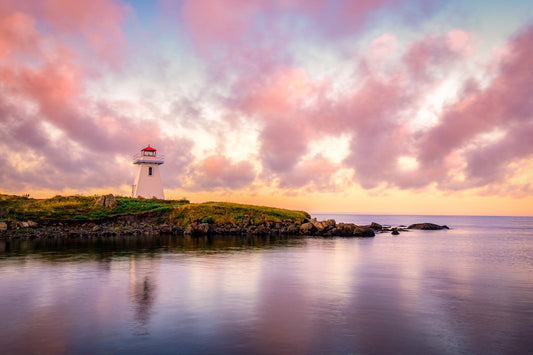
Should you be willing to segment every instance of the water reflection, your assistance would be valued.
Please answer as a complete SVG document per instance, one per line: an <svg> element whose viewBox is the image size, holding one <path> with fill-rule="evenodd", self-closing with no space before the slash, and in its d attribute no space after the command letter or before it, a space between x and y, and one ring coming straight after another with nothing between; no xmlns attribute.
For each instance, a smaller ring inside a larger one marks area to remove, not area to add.
<svg viewBox="0 0 533 355"><path fill-rule="evenodd" d="M199 257L215 254L239 253L248 251L299 246L306 244L306 239L298 237L253 237L235 236L190 238L192 237L159 236L161 237L129 237L74 239L22 239L0 240L0 260L9 261L9 267L3 271L16 275L16 265L33 265L36 261L57 264L66 264L74 272L78 267L83 268L89 262L98 269L99 282L112 282L114 288L120 288L120 280L112 281L124 259L128 260L128 297L132 316L131 334L138 336L150 336L152 327L151 323L154 313L154 306L157 302L159 283L164 281L166 288L169 282L173 282L171 273L160 275L162 255L170 253L184 256ZM197 295L204 294L206 289L213 286L206 286L206 282L217 283L222 287L219 291L223 294L240 290L245 294L251 290L243 281L233 277L236 273L244 271L243 275L250 280L251 274L250 265L241 265L235 262L234 268L223 281L216 278L210 279L203 264L197 264L200 268L189 270L186 275L180 275L179 280L189 280L199 286L187 301L191 306L203 298ZM113 309L115 301L109 303L109 298L114 296L110 293L103 298L99 295L95 296L94 307L98 309ZM217 259L204 259L202 263L213 261ZM49 296L52 303L57 294ZM199 302L198 307L206 306ZM98 313L107 318L105 313ZM34 290L38 283L34 283ZM255 289L257 285L250 286Z"/></svg>
<svg viewBox="0 0 533 355"><path fill-rule="evenodd" d="M135 254L152 255L163 252L186 252L190 251L207 253L283 247L300 246L305 243L306 238L295 236L272 236L268 237L246 236L190 237L182 236L178 237L174 236L119 236L121 237L74 239L53 238L47 239L0 239L0 258L34 256L39 256L48 261L72 261L72 256L105 262L117 257Z"/></svg>
<svg viewBox="0 0 533 355"><path fill-rule="evenodd" d="M134 310L135 330L135 335L149 335L149 323L152 311L153 304L156 296L156 276L159 270L160 261L159 258L141 259L143 260L136 259L132 254L129 261L129 280L130 298L132 302Z"/></svg>
<svg viewBox="0 0 533 355"><path fill-rule="evenodd" d="M8 353L49 352L78 353L124 353L157 351L163 353L505 353L521 353L533 348L529 335L533 330L533 285L531 278L533 259L524 255L524 245L530 252L533 244L528 235L503 240L500 236L484 229L481 240L460 232L404 232L398 237L379 235L372 239L320 238L251 238L231 236L222 238L145 237L84 240L13 240L0 242L0 322L5 336L0 339L0 348Z"/></svg>

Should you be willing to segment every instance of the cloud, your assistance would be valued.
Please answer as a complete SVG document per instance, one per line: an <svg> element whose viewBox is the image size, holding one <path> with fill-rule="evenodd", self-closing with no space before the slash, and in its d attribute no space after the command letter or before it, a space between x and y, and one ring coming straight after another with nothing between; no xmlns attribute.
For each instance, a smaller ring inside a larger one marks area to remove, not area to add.
<svg viewBox="0 0 533 355"><path fill-rule="evenodd" d="M428 35L423 40L412 43L407 49L404 57L404 61L409 71L409 75L413 78L417 80L427 81L433 76L447 73L441 69L457 61L468 42L468 34L460 30L453 30L445 36L437 37L432 35Z"/></svg>
<svg viewBox="0 0 533 355"><path fill-rule="evenodd" d="M388 0L368 0L354 1L344 0L333 2L325 0L276 0L272 1L252 0L217 0L207 1L185 0L180 10L180 14L196 45L201 49L206 49L206 47L224 45L235 46L245 42L250 44L253 39L255 43L262 32L269 35L280 36L275 19L298 19L302 22L308 22L313 31L337 36L350 34L368 20L369 14L387 5L393 5L396 1Z"/></svg>
<svg viewBox="0 0 533 355"><path fill-rule="evenodd" d="M301 162L288 172L279 174L279 187L285 189L298 188L305 186L313 190L326 191L335 189L335 185L333 181L333 175L339 168L337 165L320 155L317 155L301 161Z"/></svg>
<svg viewBox="0 0 533 355"><path fill-rule="evenodd" d="M0 13L23 14L33 22L41 26L55 38L62 42L73 41L80 41L78 49L88 51L88 54L115 66L120 58L126 43L121 25L128 15L130 9L125 3L108 0L80 1L58 0L40 0L24 2L13 0L5 0L0 8Z"/></svg>
<svg viewBox="0 0 533 355"><path fill-rule="evenodd" d="M275 172L286 172L291 170L292 168L307 151L307 140L301 128L289 122L279 120L267 123L266 127L260 132L260 156L265 168Z"/></svg>
<svg viewBox="0 0 533 355"><path fill-rule="evenodd" d="M246 186L250 184L254 181L256 174L253 164L247 161L234 162L230 159L221 155L211 155L200 161L198 163L194 170L194 180L193 187L189 187L194 190L211 190L215 188L221 188L238 189Z"/></svg>
<svg viewBox="0 0 533 355"><path fill-rule="evenodd" d="M366 188L373 188L389 178L389 174L394 171L397 159L401 155L405 154L409 140L401 113L414 100L405 88L404 80L400 78L385 80L369 77L361 87L338 103L333 117L318 115L318 120L325 117L325 122L320 122L322 129L338 134L343 132L351 135L348 155L344 163L355 170L357 182Z"/></svg>
<svg viewBox="0 0 533 355"><path fill-rule="evenodd" d="M167 137L156 120L124 116L112 101L96 101L86 92L86 83L92 75L87 68L94 59L99 64L118 57L113 53L110 58L101 54L112 47L115 52L124 45L120 26L126 7L111 1L81 2L45 1L23 3L6 1L0 7L0 127L1 135L0 150L11 152L4 162L1 179L3 188L12 190L36 187L60 190L67 187L78 189L107 186L118 186L129 180L131 168L128 157L149 142L158 143L172 153L179 146L179 155L173 155L176 178L170 180L172 187L179 183L179 174L183 174L183 166L190 163L191 141L174 137ZM86 39L82 44L72 45L64 38L80 38ZM50 30L42 30L41 25Z"/></svg>
<svg viewBox="0 0 533 355"><path fill-rule="evenodd" d="M505 171L510 163L520 158L529 157L533 154L533 142L526 138L531 129L533 118L533 101L530 97L530 89L533 85L533 74L528 63L533 53L533 26L528 26L517 34L510 42L508 46L509 53L499 65L497 75L486 87L466 90L456 102L447 106L442 114L439 124L428 131L418 141L418 158L424 170L430 170L441 165L444 159L455 152L462 152L466 162L466 179L461 187L481 186L493 183L502 183L508 175ZM480 134L491 133L495 128L505 132L500 140L479 146L474 143ZM470 143L475 145L468 149Z"/></svg>
<svg viewBox="0 0 533 355"><path fill-rule="evenodd" d="M427 92L435 89L448 74L456 71L460 63L473 53L472 36L465 31L454 29L442 35L426 36L407 45L403 54L391 69L383 70L383 66L391 66L383 60L384 54L396 50L396 38L388 33L370 42L370 50L358 56L354 62L354 86L339 94L332 95L333 87L328 81L312 81L303 69L286 66L252 77L246 76L246 82L239 85L233 107L259 121L262 126L259 134L260 156L263 167L275 175L268 175L270 180L278 177L282 188L296 188L310 183L302 169L303 160L314 140L327 135L346 135L350 136L349 151L342 167L327 162L332 177L340 168L349 167L355 171L354 180L364 188L371 189L384 184L405 189L417 189L436 183L442 189L465 189L501 182L513 173L504 174L498 171L514 160L530 155L529 143L515 144L518 132L528 132L526 123L531 120L531 106L526 93L531 84L525 63L531 54L528 29L513 39L508 50L512 52L500 66L500 74L482 90L473 77L465 78L465 90L459 93L459 99L445 105L435 126L423 130L413 125L411 116L426 99ZM497 145L492 144L467 150L468 144L474 144L478 134L491 131L498 126L506 131L505 139ZM404 156L415 162L413 168L405 169L401 163ZM480 158L487 153L493 159Z"/></svg>
<svg viewBox="0 0 533 355"><path fill-rule="evenodd" d="M193 38L196 44L199 48L204 48L220 43L227 43L236 42L248 32L253 24L253 18L258 15L264 6L264 2L257 1L239 0L228 1L220 0L214 0L212 1L184 1L181 10L181 14L185 23L188 27Z"/></svg>
<svg viewBox="0 0 533 355"><path fill-rule="evenodd" d="M5 58L15 54L21 59L28 58L34 53L36 47L38 47L39 34L34 27L34 20L29 16L23 13L12 11L9 12L0 10L0 59L5 60Z"/></svg>
<svg viewBox="0 0 533 355"><path fill-rule="evenodd" d="M259 186L275 187L289 192L301 189L328 191L355 184L367 189L394 187L407 190L435 186L446 191L480 188L493 192L527 194L532 190L519 181L506 189L497 187L523 173L519 164L533 156L531 88L533 84L530 60L533 55L533 26L528 25L518 32L492 61L481 62L476 33L455 27L432 33L406 33L376 30L378 23L419 16L437 9L438 1L425 9L422 2L410 3L392 0L372 1L281 0L183 1L178 5L162 2L178 20L173 31L157 32L154 28L124 32L138 25L133 2L131 7L120 1L102 0L87 2L48 0L25 2L5 0L0 5L0 150L16 147L16 153L3 158L2 187L21 188L32 186L54 189L118 186L132 178L131 154L150 142L166 155L163 177L166 188L180 187L191 190L236 189ZM454 93L438 93L451 81L458 83ZM344 142L336 147L318 147L336 137ZM134 33L146 36L137 48ZM429 110L430 120L420 113ZM317 57L307 62L309 52ZM367 29L377 35L369 39ZM243 153L234 148L243 144Z"/></svg>
<svg viewBox="0 0 533 355"><path fill-rule="evenodd" d="M294 51L299 45L309 45L328 46L360 35L363 27L375 25L372 19L378 19L379 11L401 9L404 1L388 0L360 0L356 1L344 0L335 1L325 0L275 0L271 1L255 0L219 0L207 1L185 0L178 9L171 0L164 0L164 7L177 16L178 24L189 38L200 57L209 61L208 69L214 81L232 83L237 74L237 80L276 73L280 66L293 66L295 58ZM418 1L412 8L419 7Z"/></svg>
<svg viewBox="0 0 533 355"><path fill-rule="evenodd" d="M275 73L249 81L243 81L236 85L238 96L231 101L232 108L240 111L249 117L258 121L262 127L259 136L259 156L264 167L275 172L285 172L290 170L307 151L308 133L303 112L303 107L314 89L313 84L301 68L280 67Z"/></svg>

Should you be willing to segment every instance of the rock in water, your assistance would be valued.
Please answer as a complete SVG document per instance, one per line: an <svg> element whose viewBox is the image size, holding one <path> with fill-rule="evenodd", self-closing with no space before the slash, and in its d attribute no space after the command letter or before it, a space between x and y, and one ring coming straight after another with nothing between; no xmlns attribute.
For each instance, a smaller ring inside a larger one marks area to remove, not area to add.
<svg viewBox="0 0 533 355"><path fill-rule="evenodd" d="M353 235L357 237L373 237L376 235L375 234L374 230L368 227L364 226L358 226L354 228Z"/></svg>
<svg viewBox="0 0 533 355"><path fill-rule="evenodd" d="M430 230L450 229L445 225L442 226L431 223L419 223L417 224L413 224L408 227L408 229Z"/></svg>
<svg viewBox="0 0 533 355"><path fill-rule="evenodd" d="M368 227L375 230L382 230L383 228L383 226L382 225L375 222L372 222L370 226Z"/></svg>

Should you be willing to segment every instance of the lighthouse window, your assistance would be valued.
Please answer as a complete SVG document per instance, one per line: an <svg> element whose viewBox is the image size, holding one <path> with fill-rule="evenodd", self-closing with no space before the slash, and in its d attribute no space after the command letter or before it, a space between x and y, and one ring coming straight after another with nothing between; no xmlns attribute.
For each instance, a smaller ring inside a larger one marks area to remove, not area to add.
<svg viewBox="0 0 533 355"><path fill-rule="evenodd" d="M149 167L148 170L148 175L151 176L152 176L152 167Z"/></svg>

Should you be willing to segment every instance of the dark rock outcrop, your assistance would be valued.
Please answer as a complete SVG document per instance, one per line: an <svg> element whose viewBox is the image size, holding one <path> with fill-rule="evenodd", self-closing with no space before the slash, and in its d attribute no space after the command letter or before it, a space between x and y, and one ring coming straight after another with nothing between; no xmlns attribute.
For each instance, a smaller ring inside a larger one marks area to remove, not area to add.
<svg viewBox="0 0 533 355"><path fill-rule="evenodd" d="M158 226L158 229L160 233L172 233L172 225L166 224L162 224Z"/></svg>
<svg viewBox="0 0 533 355"><path fill-rule="evenodd" d="M317 230L318 230L314 224L310 222L308 222L302 224L299 229L300 234L305 235L314 235Z"/></svg>
<svg viewBox="0 0 533 355"><path fill-rule="evenodd" d="M113 209L113 208L117 207L117 202L115 198L112 194L107 194L109 195L104 195L100 196L96 199L95 204L97 206L104 206L104 207Z"/></svg>
<svg viewBox="0 0 533 355"><path fill-rule="evenodd" d="M383 228L383 226L382 225L375 222L372 222L369 227L370 228L374 230L379 230L380 232Z"/></svg>
<svg viewBox="0 0 533 355"><path fill-rule="evenodd" d="M201 223L193 222L184 230L184 234L186 235L195 236L201 236L208 235L212 234L212 229L210 224L206 223Z"/></svg>
<svg viewBox="0 0 533 355"><path fill-rule="evenodd" d="M354 227L353 236L360 237L374 237L375 235L375 233L373 229L365 226L357 226L355 228Z"/></svg>
<svg viewBox="0 0 533 355"><path fill-rule="evenodd" d="M434 230L449 229L449 227L445 225L439 225L431 223L419 223L417 224L413 224L408 226L407 229L429 230Z"/></svg>
<svg viewBox="0 0 533 355"><path fill-rule="evenodd" d="M0 221L0 238L15 238L19 237L38 238L80 238L155 235L163 234L172 235L184 235L193 237L223 235L260 236L296 236L341 237L374 237L376 233L385 233L390 232L395 235L408 230L402 227L383 226L374 222L366 226L359 226L352 223L337 223L333 220L319 221L315 219L301 223L290 221L274 222L270 221L259 223L254 221L247 217L237 223L223 224L217 224L203 223L199 220L189 223L186 228L162 219L160 214L150 212L142 215L126 215L90 221L68 220L41 220L37 223L32 221ZM422 229L426 230L445 229L449 227L428 223L420 223L409 226L410 229ZM108 196L103 196L104 205Z"/></svg>

